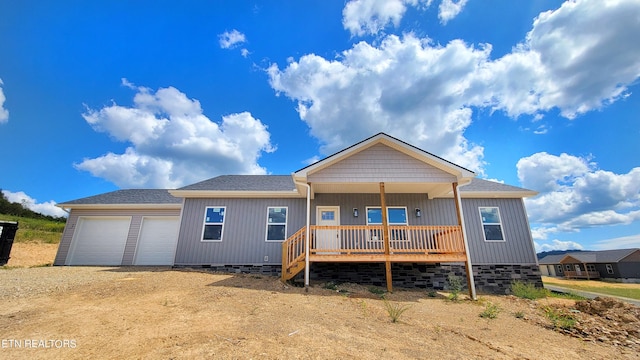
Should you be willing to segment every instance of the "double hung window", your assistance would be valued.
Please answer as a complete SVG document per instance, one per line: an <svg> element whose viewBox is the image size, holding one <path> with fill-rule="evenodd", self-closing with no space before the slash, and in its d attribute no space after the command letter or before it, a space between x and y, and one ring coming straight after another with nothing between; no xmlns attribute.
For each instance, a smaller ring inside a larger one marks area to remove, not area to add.
<svg viewBox="0 0 640 360"><path fill-rule="evenodd" d="M205 212L204 226L203 230L202 241L222 241L226 207L206 207Z"/></svg>
<svg viewBox="0 0 640 360"><path fill-rule="evenodd" d="M479 207L485 241L505 241L503 233L501 219L499 209L498 207Z"/></svg>
<svg viewBox="0 0 640 360"><path fill-rule="evenodd" d="M287 232L287 217L288 207L268 207L267 212L267 222L266 241L282 241L286 240Z"/></svg>

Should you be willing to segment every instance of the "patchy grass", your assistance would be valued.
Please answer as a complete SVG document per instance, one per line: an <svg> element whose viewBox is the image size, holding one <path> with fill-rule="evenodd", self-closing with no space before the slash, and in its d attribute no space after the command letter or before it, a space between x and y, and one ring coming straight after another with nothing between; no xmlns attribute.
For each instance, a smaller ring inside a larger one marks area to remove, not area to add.
<svg viewBox="0 0 640 360"><path fill-rule="evenodd" d="M527 283L520 281L514 281L511 285L511 290L512 294L518 297L526 299L534 300L547 297L549 295L549 291L547 289L534 287L536 286L531 283Z"/></svg>
<svg viewBox="0 0 640 360"><path fill-rule="evenodd" d="M565 287L578 290L582 290L592 292L609 295L618 296L639 300L640 300L640 289L632 289L630 288L626 289L622 288L600 287L585 286L561 285Z"/></svg>
<svg viewBox="0 0 640 360"><path fill-rule="evenodd" d="M549 297L553 298L557 298L574 300L578 301L583 300L587 299L586 298L573 293L564 293L549 291Z"/></svg>
<svg viewBox="0 0 640 360"><path fill-rule="evenodd" d="M570 330L574 328L576 324L576 320L575 317L565 311L557 309L548 306L543 308L546 317L550 319L555 329L559 329Z"/></svg>
<svg viewBox="0 0 640 360"><path fill-rule="evenodd" d="M57 244L59 243L65 226L64 222L53 221L44 219L37 219L22 217L11 215L0 214L0 219L7 221L16 221L19 223L19 227L15 237L14 242L40 242L44 243Z"/></svg>

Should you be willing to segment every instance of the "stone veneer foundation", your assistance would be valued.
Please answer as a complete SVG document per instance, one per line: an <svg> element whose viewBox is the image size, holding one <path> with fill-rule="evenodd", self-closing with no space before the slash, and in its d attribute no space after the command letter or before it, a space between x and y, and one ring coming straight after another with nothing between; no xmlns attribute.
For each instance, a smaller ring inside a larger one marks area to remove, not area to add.
<svg viewBox="0 0 640 360"><path fill-rule="evenodd" d="M392 265L393 286L403 288L417 288L437 290L448 290L447 276L452 273L464 279L466 279L465 266L461 264L418 264L396 263ZM543 287L539 267L534 264L529 265L473 265L473 269L476 291L495 294L509 294L511 282L517 280L527 283L532 283L537 287ZM310 279L316 281L322 281L347 282L386 287L385 268L383 263L311 263ZM276 276L280 276L281 265L228 265L224 266L201 266L214 271L233 273L249 273ZM301 272L295 279L299 279L303 276ZM466 280L463 283L466 291Z"/></svg>

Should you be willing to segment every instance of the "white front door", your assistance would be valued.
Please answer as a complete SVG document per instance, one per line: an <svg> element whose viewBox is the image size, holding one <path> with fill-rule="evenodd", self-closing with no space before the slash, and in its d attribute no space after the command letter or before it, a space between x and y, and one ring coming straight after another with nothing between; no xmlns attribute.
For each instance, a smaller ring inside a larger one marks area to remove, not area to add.
<svg viewBox="0 0 640 360"><path fill-rule="evenodd" d="M579 265L580 264L575 264L575 268L576 272L577 275L581 275L581 269Z"/></svg>
<svg viewBox="0 0 640 360"><path fill-rule="evenodd" d="M315 238L315 244L317 249L338 250L341 244L340 237L340 231L337 229L320 229L316 231ZM340 226L340 208L337 206L318 206L317 209L316 225L321 226ZM339 252L335 251L333 252L323 252L317 254L336 254Z"/></svg>

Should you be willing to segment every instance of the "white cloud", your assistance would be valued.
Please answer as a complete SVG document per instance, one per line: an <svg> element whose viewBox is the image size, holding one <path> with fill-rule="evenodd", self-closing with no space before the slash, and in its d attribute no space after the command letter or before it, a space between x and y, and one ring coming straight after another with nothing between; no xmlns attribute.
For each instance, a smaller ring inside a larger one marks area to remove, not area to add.
<svg viewBox="0 0 640 360"><path fill-rule="evenodd" d="M3 82L1 78L0 80L0 124L8 122L9 116L9 112L8 110L4 108L4 102L7 101L2 88Z"/></svg>
<svg viewBox="0 0 640 360"><path fill-rule="evenodd" d="M407 6L419 7L421 6L428 7L433 0L351 0L345 6L343 10L343 25L345 29L349 30L352 36L362 36L366 34L377 34L391 23L394 27L398 26L407 9Z"/></svg>
<svg viewBox="0 0 640 360"><path fill-rule="evenodd" d="M219 40L220 47L224 49L228 49L233 48L245 42L246 42L246 38L244 34L235 29L231 31L226 31L218 36Z"/></svg>
<svg viewBox="0 0 640 360"><path fill-rule="evenodd" d="M108 153L95 159L85 159L75 167L110 181L121 187L175 188L221 174L263 174L267 171L256 162L262 153L274 151L266 125L247 112L223 116L220 123L214 122L204 115L198 100L191 99L174 87L160 88L155 92L145 87L133 88L137 90L131 108L114 104L98 110L88 109L83 117L96 131L105 132L117 140L131 144L123 154ZM130 87L134 86L124 79L123 84Z"/></svg>
<svg viewBox="0 0 640 360"><path fill-rule="evenodd" d="M542 152L519 160L517 164L518 176L523 186L541 192L538 196L525 200L531 221L539 225L533 227L546 237L546 234L563 231L574 231L585 228L621 224L628 224L640 220L640 168L635 168L625 174L618 174L600 169L588 158L582 158L566 154L558 156Z"/></svg>
<svg viewBox="0 0 640 360"><path fill-rule="evenodd" d="M21 191L19 192L13 192L6 190L2 190L2 192L8 201L15 203L20 203L24 207L41 214L57 217L66 217L67 213L63 210L55 206L56 204L53 200L47 201L49 202L40 203L35 199L29 196L25 193Z"/></svg>
<svg viewBox="0 0 640 360"><path fill-rule="evenodd" d="M614 238L597 241L593 247L593 250L606 250L615 249L636 248L640 248L640 234L636 234L636 235Z"/></svg>
<svg viewBox="0 0 640 360"><path fill-rule="evenodd" d="M467 106L465 92L473 76L487 59L490 49L486 48L476 49L457 40L443 46L433 46L426 40L407 35L402 39L396 36L388 36L377 48L363 41L343 53L340 60L328 60L312 54L291 62L281 71L275 63L268 70L271 86L277 91L296 101L300 118L310 126L312 135L319 139L323 144L321 151L326 154L336 151L378 132L383 131L472 169L481 171L483 148L468 141L462 134L471 123L472 110Z"/></svg>
<svg viewBox="0 0 640 360"><path fill-rule="evenodd" d="M541 13L534 21L532 29L527 35L525 42L515 47L513 52L488 65L486 78L493 80L495 93L494 108L505 110L509 115L533 114L559 107L562 116L569 118L597 109L627 95L627 87L640 76L640 44L632 34L640 33L640 2L633 0L585 0L581 1L567 1L558 9Z"/></svg>
<svg viewBox="0 0 640 360"><path fill-rule="evenodd" d="M467 0L442 0L439 6L438 17L443 25L447 23L450 20L456 17L463 9L466 4Z"/></svg>
<svg viewBox="0 0 640 360"><path fill-rule="evenodd" d="M392 35L381 38L378 46L361 41L335 59L328 59L312 54L290 60L282 70L274 63L267 69L273 90L296 101L300 118L311 128L310 133L323 144L321 151L326 154L340 149L377 132L384 131L481 173L483 166L483 148L468 141L463 134L471 123L474 109L481 108L502 111L515 118L527 113L536 122L549 110L558 108L563 116L571 118L614 101L624 94L627 86L640 77L640 44L631 34L640 33L640 22L634 21L640 14L640 2L627 0L608 1L601 6L601 1L566 2L560 9L540 14L533 22L533 26L527 37L508 54L495 60L490 59L491 44L474 46L455 39L445 45L438 45L410 34L400 37ZM419 5L425 2L386 2L362 1L349 2L343 11L345 27L358 34L378 31L386 24L399 20L407 5ZM541 124L534 132L543 135L549 128Z"/></svg>
<svg viewBox="0 0 640 360"><path fill-rule="evenodd" d="M563 241L555 239L549 243L542 243L534 242L536 252L550 251L557 250L584 250L583 246L578 243L571 241Z"/></svg>

